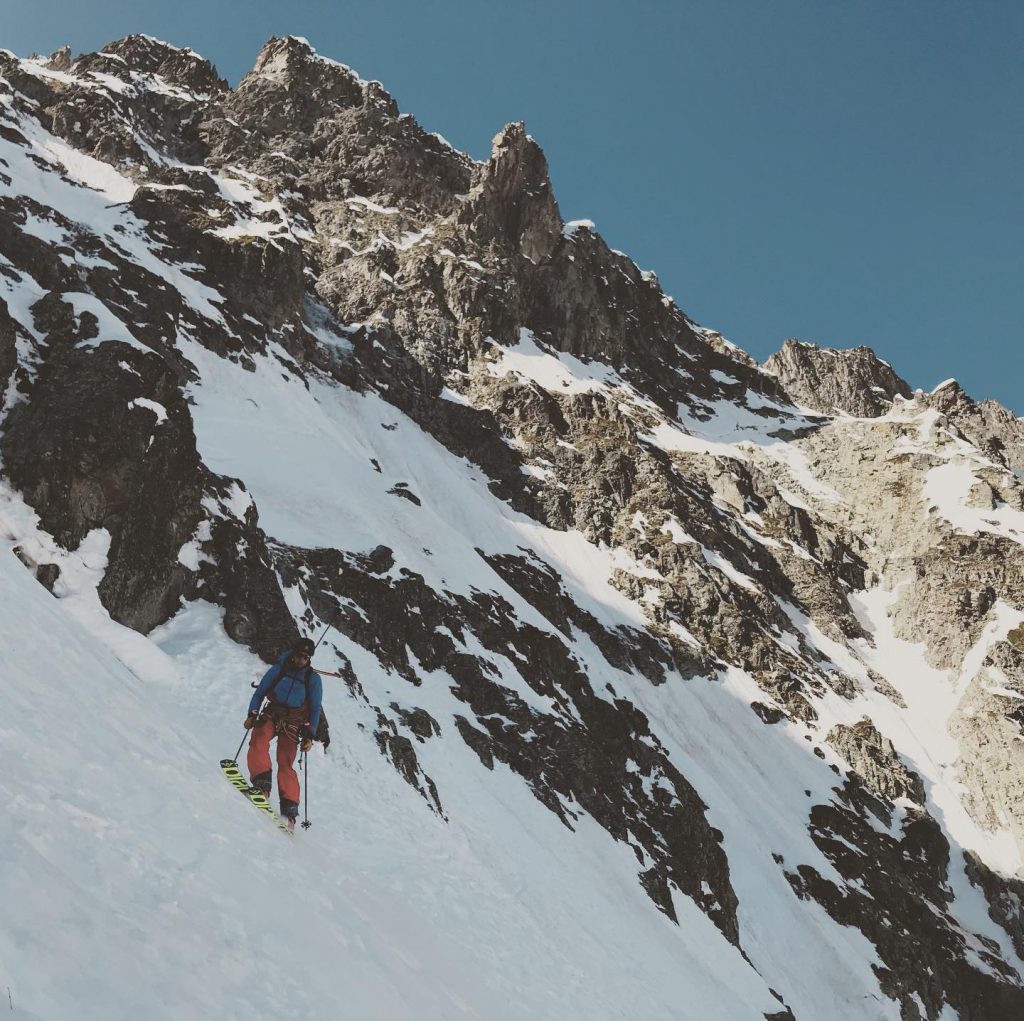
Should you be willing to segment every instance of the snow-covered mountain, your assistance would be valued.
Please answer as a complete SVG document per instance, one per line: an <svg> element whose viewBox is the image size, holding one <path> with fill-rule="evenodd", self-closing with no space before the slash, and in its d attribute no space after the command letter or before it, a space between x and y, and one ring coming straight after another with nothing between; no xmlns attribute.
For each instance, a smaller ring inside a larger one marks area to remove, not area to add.
<svg viewBox="0 0 1024 1021"><path fill-rule="evenodd" d="M22 59L0 50L0 684L0 779L7 819L0 848L0 991L25 1018L306 1017L453 1019L877 1019L986 1021L1024 1016L1024 423L994 403L974 403L952 380L928 394L913 390L868 348L836 352L791 340L763 367L680 310L651 274L607 246L589 222L563 223L540 148L518 123L496 136L491 160L477 164L401 112L385 90L294 38L271 40L234 91L200 55L133 35L90 55ZM333 623L314 659L325 670L332 745L309 763L310 829L288 842L229 788L216 767L238 744L252 679L300 633L317 637Z"/></svg>

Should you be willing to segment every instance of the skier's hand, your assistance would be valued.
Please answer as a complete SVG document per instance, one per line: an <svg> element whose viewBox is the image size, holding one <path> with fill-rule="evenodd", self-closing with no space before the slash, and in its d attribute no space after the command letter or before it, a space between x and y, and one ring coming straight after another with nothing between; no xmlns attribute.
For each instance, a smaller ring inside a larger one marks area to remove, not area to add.
<svg viewBox="0 0 1024 1021"><path fill-rule="evenodd" d="M259 719L259 715L258 711L252 711L246 718L243 725L246 730L253 728L257 723Z"/></svg>
<svg viewBox="0 0 1024 1021"><path fill-rule="evenodd" d="M306 723L303 726L301 734L301 751L305 753L311 750L314 742L314 736L310 724Z"/></svg>

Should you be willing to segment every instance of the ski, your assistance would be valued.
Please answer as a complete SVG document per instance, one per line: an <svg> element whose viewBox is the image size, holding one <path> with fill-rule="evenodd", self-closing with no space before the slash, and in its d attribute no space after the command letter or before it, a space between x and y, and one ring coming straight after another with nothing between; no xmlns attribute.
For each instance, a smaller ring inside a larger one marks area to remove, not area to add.
<svg viewBox="0 0 1024 1021"><path fill-rule="evenodd" d="M275 813L267 798L260 789L251 786L235 760L227 759L220 761L220 767L228 782L247 798L253 805L272 819L277 827L283 832L293 836L293 829L282 817Z"/></svg>

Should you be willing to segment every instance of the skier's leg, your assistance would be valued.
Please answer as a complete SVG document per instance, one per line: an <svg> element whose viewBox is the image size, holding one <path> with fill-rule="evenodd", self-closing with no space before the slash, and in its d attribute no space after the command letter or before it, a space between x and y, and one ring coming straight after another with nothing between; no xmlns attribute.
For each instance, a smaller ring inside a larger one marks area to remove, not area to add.
<svg viewBox="0 0 1024 1021"><path fill-rule="evenodd" d="M277 748L278 782L280 797L281 815L287 818L293 818L297 815L300 796L300 786L297 774L293 765L298 746L297 741L284 734L278 736Z"/></svg>
<svg viewBox="0 0 1024 1021"><path fill-rule="evenodd" d="M252 786L259 787L269 793L272 779L272 769L269 745L274 735L274 726L271 720L265 719L252 729L250 742L247 757L247 764Z"/></svg>

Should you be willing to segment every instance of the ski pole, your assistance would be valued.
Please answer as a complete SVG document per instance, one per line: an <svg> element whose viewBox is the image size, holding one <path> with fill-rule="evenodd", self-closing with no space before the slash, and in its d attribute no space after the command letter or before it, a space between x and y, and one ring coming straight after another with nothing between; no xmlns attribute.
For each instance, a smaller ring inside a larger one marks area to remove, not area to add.
<svg viewBox="0 0 1024 1021"><path fill-rule="evenodd" d="M309 788L308 781L308 752L303 752L304 795L304 820L302 824L303 829L308 829L311 825L308 816L308 792Z"/></svg>
<svg viewBox="0 0 1024 1021"><path fill-rule="evenodd" d="M314 654L316 649L326 636L329 630L333 627L341 613L342 606L341 608L340 604L337 610L319 638L314 645Z"/></svg>
<svg viewBox="0 0 1024 1021"><path fill-rule="evenodd" d="M238 762L237 761L243 747L251 732L249 729L246 729L241 743L240 744L232 761Z"/></svg>

